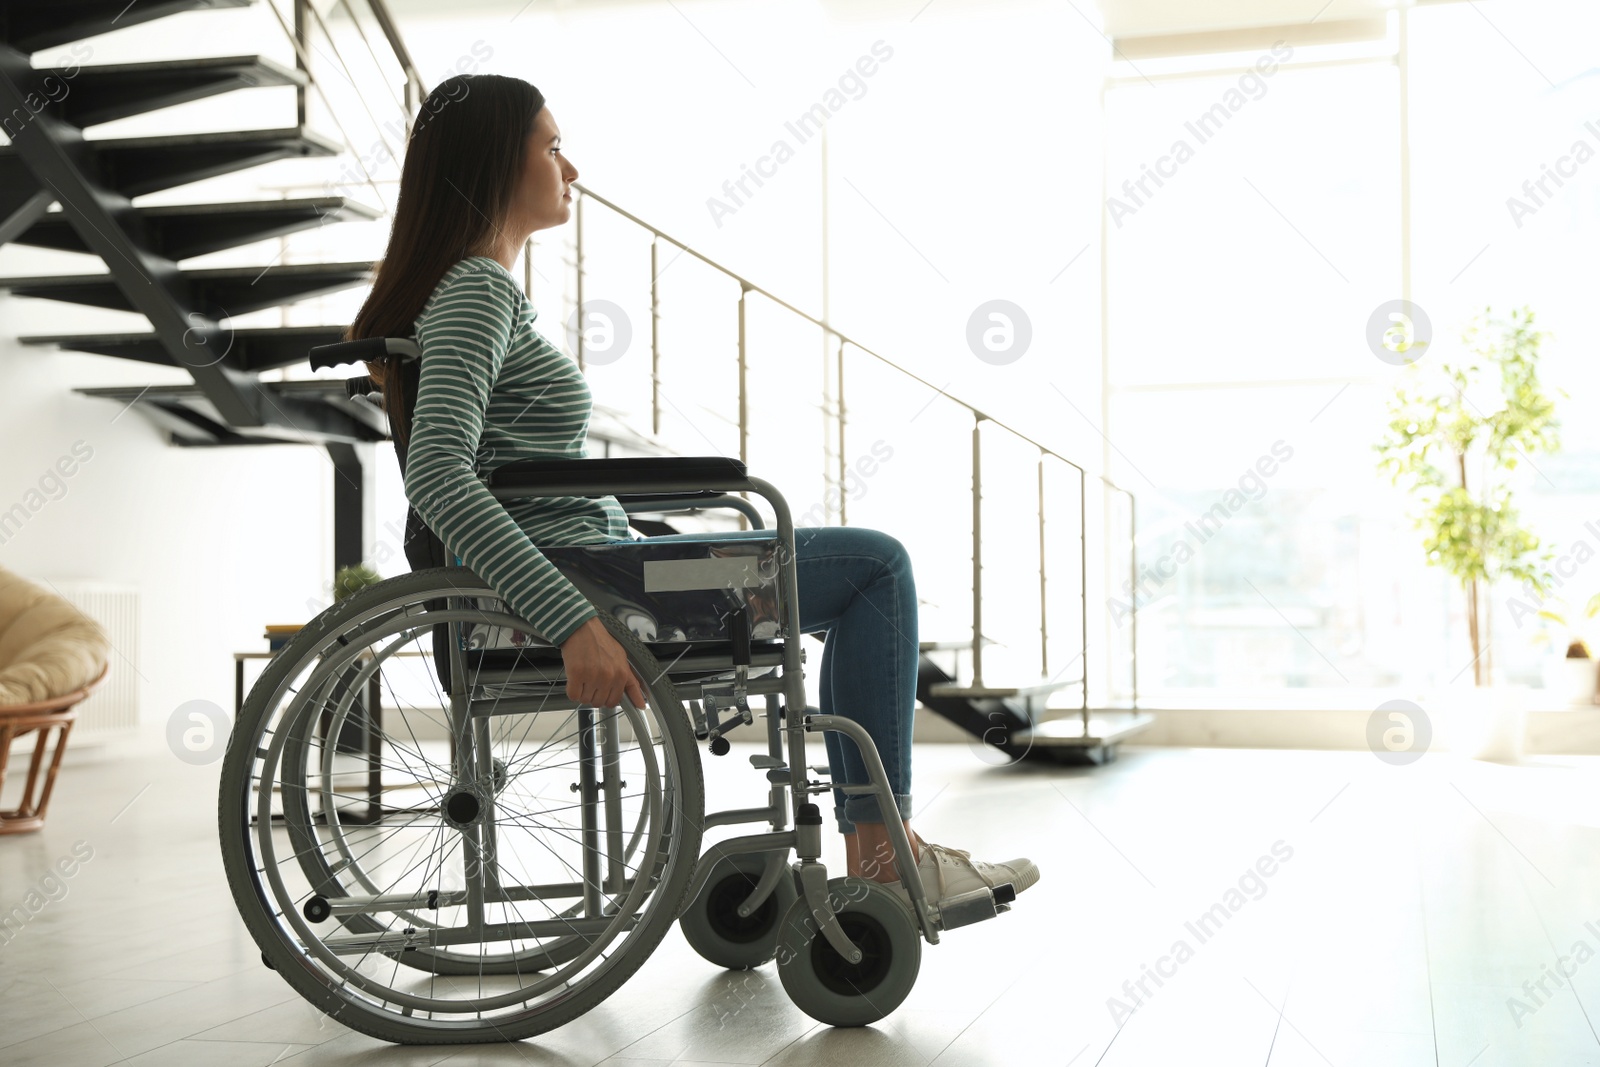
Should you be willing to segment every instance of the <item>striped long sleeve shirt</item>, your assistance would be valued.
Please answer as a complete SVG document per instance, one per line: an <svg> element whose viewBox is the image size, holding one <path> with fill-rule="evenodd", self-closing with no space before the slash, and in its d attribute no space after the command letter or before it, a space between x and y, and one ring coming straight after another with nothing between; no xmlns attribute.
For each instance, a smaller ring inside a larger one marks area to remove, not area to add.
<svg viewBox="0 0 1600 1067"><path fill-rule="evenodd" d="M593 396L579 367L532 328L536 313L513 277L499 261L483 255L462 259L446 271L416 320L416 336L422 352L418 390L407 449L405 489L408 500L450 551L491 586L547 640L559 646L597 611L536 545L586 544L630 538L626 514L615 497L533 497L502 501L493 497L482 478L508 461L532 458L587 458L585 443Z"/></svg>

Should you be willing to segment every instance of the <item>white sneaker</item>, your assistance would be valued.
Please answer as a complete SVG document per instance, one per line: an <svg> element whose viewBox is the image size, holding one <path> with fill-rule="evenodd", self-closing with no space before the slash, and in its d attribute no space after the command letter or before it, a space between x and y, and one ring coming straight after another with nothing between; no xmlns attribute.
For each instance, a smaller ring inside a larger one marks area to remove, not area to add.
<svg viewBox="0 0 1600 1067"><path fill-rule="evenodd" d="M925 894L931 903L940 905L949 898L986 886L990 888L1009 882L1018 894L1035 884L1039 878L1038 868L1030 859L1018 858L996 864L973 859L969 852L923 841L918 868ZM910 908L910 897L901 880L881 883L894 892Z"/></svg>

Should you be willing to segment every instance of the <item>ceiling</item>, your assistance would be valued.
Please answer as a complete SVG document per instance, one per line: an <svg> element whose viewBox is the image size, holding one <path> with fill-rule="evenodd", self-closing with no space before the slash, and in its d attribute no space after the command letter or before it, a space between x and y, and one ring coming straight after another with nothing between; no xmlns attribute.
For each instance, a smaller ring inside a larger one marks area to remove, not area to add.
<svg viewBox="0 0 1600 1067"><path fill-rule="evenodd" d="M1396 0L1099 0L1106 35L1114 37L1173 34L1316 22L1329 22L1365 18L1388 11L1396 6Z"/></svg>
<svg viewBox="0 0 1600 1067"><path fill-rule="evenodd" d="M1406 0L1059 0L1077 8L1081 14L1101 22L1106 35L1113 38L1179 35L1273 26L1342 23L1357 27L1401 5ZM985 12L1003 8L1020 13L1031 7L1056 8L1050 0L812 0L817 10L835 22L903 19L909 11L919 17L982 18ZM528 12L548 13L664 6L669 0L453 0L448 9L451 13L466 16ZM386 0L390 9L398 16L440 17L442 10L437 0ZM698 0L672 0L691 13ZM1410 0L1415 5L1462 0ZM727 0L705 0L719 7ZM792 4L784 3L777 10L788 10Z"/></svg>

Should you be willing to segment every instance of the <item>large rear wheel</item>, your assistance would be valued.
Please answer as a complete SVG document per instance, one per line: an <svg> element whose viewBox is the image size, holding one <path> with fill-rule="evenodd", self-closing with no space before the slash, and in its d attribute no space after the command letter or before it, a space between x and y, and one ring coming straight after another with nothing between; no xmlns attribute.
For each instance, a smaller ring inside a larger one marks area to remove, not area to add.
<svg viewBox="0 0 1600 1067"><path fill-rule="evenodd" d="M250 693L224 756L218 823L225 866L239 911L270 964L307 999L354 1029L397 1043L440 1043L519 1040L561 1025L602 1001L643 963L681 911L699 849L704 797L698 749L674 685L647 648L613 617L600 613L648 695L646 707L592 708L567 700L559 651L545 645L488 651L478 647L487 631L529 630L483 582L465 568L434 568L389 579L341 601L315 618L275 657Z"/></svg>

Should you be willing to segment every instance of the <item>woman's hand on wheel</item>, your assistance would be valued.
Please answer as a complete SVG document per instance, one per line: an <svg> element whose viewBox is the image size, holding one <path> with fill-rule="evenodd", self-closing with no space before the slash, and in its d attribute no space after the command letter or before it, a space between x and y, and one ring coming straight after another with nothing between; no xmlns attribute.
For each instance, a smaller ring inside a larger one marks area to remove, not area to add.
<svg viewBox="0 0 1600 1067"><path fill-rule="evenodd" d="M585 705L600 707L619 706L625 693L636 707L646 707L645 691L631 667L625 651L597 617L588 620L560 646L567 678L567 694L570 699Z"/></svg>

